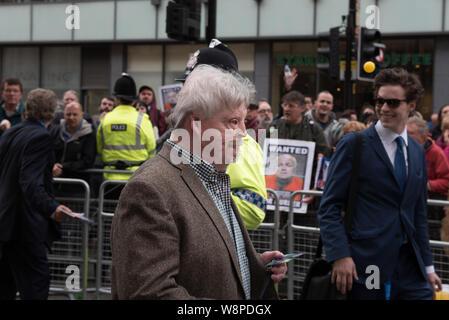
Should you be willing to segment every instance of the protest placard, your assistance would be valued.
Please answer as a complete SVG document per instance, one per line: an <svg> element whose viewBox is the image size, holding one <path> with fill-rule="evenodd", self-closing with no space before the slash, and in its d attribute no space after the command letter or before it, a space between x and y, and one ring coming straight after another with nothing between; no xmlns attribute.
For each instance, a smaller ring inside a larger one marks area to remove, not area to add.
<svg viewBox="0 0 449 320"><path fill-rule="evenodd" d="M310 186L312 172L315 147L315 142L297 140L281 139L266 139L264 145L264 157L265 171L266 187L275 190L279 200L279 211L288 211L291 195L294 191L301 190L308 190ZM301 197L299 194L294 201L294 213L306 213L307 209L307 203L300 201ZM274 206L273 197L267 198L267 209L274 210Z"/></svg>
<svg viewBox="0 0 449 320"><path fill-rule="evenodd" d="M162 86L159 88L159 92L161 104L159 106L162 112L166 112L174 108L177 102L178 94L182 87L182 83L177 83L179 84L174 84Z"/></svg>

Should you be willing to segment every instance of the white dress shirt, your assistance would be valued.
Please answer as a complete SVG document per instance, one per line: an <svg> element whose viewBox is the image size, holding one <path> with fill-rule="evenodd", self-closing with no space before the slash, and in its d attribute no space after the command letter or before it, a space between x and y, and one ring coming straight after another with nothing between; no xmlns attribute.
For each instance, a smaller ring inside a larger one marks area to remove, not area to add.
<svg viewBox="0 0 449 320"><path fill-rule="evenodd" d="M391 163L394 169L394 161L397 148L397 144L395 140L398 136L402 137L404 142L403 147L404 154L405 158L406 167L406 171L408 174L408 155L407 153L408 139L406 127L400 135L396 133L387 128L383 127L380 121L376 121L375 128L386 151Z"/></svg>

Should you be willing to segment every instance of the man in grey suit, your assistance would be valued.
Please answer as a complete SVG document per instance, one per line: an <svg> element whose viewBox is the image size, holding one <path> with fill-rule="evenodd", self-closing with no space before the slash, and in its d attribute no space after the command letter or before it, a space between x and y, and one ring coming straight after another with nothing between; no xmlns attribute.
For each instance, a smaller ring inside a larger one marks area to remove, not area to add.
<svg viewBox="0 0 449 320"><path fill-rule="evenodd" d="M158 154L139 168L131 178L123 191L113 220L111 235L112 257L112 294L114 299L193 299L200 298L223 299L246 299L259 298L266 275L265 263L284 256L281 252L273 251L257 254L254 248L231 196L229 176L225 172L227 165L236 159L241 141L246 134L245 124L246 108L255 91L250 81L237 73L206 65L199 65L191 72L178 96L178 102L171 119L175 130ZM279 282L285 275L287 266L283 264L272 268L271 280L263 298L277 298L273 283Z"/></svg>

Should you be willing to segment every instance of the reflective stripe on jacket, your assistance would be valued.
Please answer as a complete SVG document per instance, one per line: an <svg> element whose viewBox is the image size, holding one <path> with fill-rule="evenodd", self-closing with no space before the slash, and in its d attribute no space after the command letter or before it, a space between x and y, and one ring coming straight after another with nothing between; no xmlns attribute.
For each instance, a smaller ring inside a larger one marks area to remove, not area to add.
<svg viewBox="0 0 449 320"><path fill-rule="evenodd" d="M240 148L238 161L229 165L226 172L230 176L232 193L232 197L237 206L245 225L249 229L255 229L264 221L265 214L267 194L265 182L263 158L262 150L259 145L254 139L248 135L243 139L243 143Z"/></svg>
<svg viewBox="0 0 449 320"><path fill-rule="evenodd" d="M133 106L119 105L112 111L106 114L99 126L97 133L97 151L101 156L101 160L106 164L121 161L127 163L140 163L155 155L156 142L155 141L153 127L147 114L140 113ZM139 166L131 166L126 168L131 173L129 174L104 173L105 180L128 180L131 175ZM104 169L116 169L115 166L106 165Z"/></svg>

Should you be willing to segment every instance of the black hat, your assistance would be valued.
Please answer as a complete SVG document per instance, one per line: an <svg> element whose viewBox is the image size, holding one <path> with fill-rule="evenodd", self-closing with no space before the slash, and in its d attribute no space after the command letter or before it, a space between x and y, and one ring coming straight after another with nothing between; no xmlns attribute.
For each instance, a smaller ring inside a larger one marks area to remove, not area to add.
<svg viewBox="0 0 449 320"><path fill-rule="evenodd" d="M146 85L142 85L139 89L138 93L140 94L143 90L147 90L154 91L152 88Z"/></svg>
<svg viewBox="0 0 449 320"><path fill-rule="evenodd" d="M121 77L115 82L113 95L119 98L121 98L130 101L134 100L136 97L136 86L135 82L132 77L128 74L126 73L122 73Z"/></svg>
<svg viewBox="0 0 449 320"><path fill-rule="evenodd" d="M198 65L203 64L215 66L228 71L234 71L238 72L238 62L236 57L232 51L225 45L216 39L212 39L210 43L208 48L203 48L196 51L191 57L187 63L185 71L183 77L179 79L174 79L177 81L184 81L187 77L194 69Z"/></svg>

